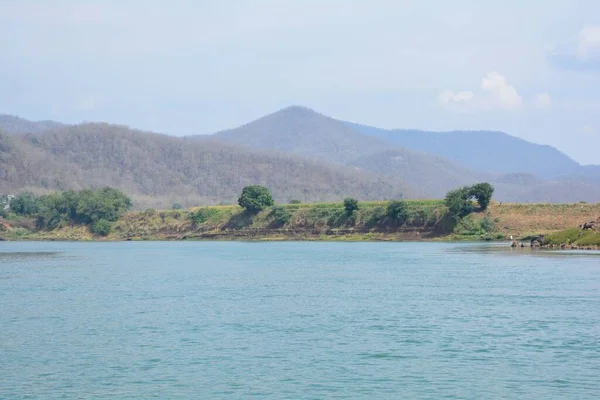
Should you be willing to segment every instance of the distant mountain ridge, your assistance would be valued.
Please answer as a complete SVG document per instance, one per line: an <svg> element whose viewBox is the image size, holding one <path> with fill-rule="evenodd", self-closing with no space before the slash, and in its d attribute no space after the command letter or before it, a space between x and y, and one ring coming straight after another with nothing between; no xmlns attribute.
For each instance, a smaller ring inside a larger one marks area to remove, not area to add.
<svg viewBox="0 0 600 400"><path fill-rule="evenodd" d="M434 141L436 133L417 131L391 131L335 120L305 107L291 106L236 128L203 137L263 150L280 151L355 168L387 178L393 178L420 191L422 196L440 198L450 189L484 180L494 183L497 189L496 198L520 202L580 200L591 201L600 200L600 185L597 189L593 182L573 179L567 185L554 174L578 171L579 164L550 146L537 145L503 133L495 133L481 141L482 133L470 132L458 134L458 141L465 148L448 145L446 138L453 136L451 132L441 134L442 141L439 145ZM498 138L508 150L497 149L500 156L496 157L494 141L488 143L490 138ZM424 143L433 142L432 149L420 143L418 137L422 133L425 138ZM447 149L458 148L447 157ZM527 174L527 179L516 178L520 175ZM563 189L568 186L570 193L563 193ZM481 142L485 144L478 147L472 144ZM408 139L404 139L404 132L409 132ZM547 153L554 158L543 157Z"/></svg>
<svg viewBox="0 0 600 400"><path fill-rule="evenodd" d="M501 132L491 131L460 131L434 132L418 130L406 130L402 129L388 130L347 122L343 122L348 126L357 131L397 146L401 146L413 150L431 153L460 163L467 167L480 171L502 174L521 173L530 173L546 179L553 179L563 175L574 173L581 165L552 146L536 144Z"/></svg>
<svg viewBox="0 0 600 400"><path fill-rule="evenodd" d="M214 134L180 138L135 130L124 126L99 123L67 125L52 121L33 122L12 116L0 115L0 192L30 190L79 189L85 187L114 186L134 196L139 206L168 207L172 201L188 205L234 203L244 184L263 184L271 188L278 202L285 202L295 198L304 201L338 201L348 196L366 200L382 200L401 197L414 198L441 198L450 189L482 181L491 182L496 188L495 198L500 201L527 202L600 202L600 166L582 166L552 147L534 144L500 132L433 132L398 130L391 131L340 121L307 108L294 106L275 112L239 127Z"/></svg>

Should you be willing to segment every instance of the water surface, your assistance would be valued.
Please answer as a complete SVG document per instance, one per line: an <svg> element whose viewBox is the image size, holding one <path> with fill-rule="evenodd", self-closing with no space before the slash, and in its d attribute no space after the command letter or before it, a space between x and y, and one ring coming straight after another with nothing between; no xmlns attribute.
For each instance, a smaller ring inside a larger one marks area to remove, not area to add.
<svg viewBox="0 0 600 400"><path fill-rule="evenodd" d="M600 399L600 258L597 253L541 252L478 244L416 243L240 243L222 242L26 243L2 242L0 246L0 398L204 398L319 399L323 398L410 399L513 399L517 398Z"/></svg>

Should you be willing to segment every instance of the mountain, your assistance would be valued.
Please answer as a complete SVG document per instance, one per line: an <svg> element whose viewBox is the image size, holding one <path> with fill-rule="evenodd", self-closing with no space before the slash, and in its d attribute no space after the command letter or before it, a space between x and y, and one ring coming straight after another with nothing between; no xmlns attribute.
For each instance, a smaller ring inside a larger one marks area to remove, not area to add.
<svg viewBox="0 0 600 400"><path fill-rule="evenodd" d="M600 187L587 180L560 181L556 176L567 173L575 173L580 167L578 163L552 147L539 145L499 132L456 132L390 131L336 120L304 107L292 106L239 127L209 135L191 137L195 140L213 140L241 145L256 149L285 152L324 162L333 163L378 175L386 179L393 179L413 189L411 193L419 197L440 198L450 189L483 181L491 182L496 188L495 198L504 201L537 202L600 201Z"/></svg>
<svg viewBox="0 0 600 400"><path fill-rule="evenodd" d="M235 203L243 187L250 184L261 184L269 187L277 201L286 202L295 198L304 201L339 201L347 195L367 200L396 198L402 195L404 188L369 174L282 154L259 152L226 144L207 141L193 142L187 139L134 130L121 126L102 123L89 123L50 130L40 135L9 136L0 133L0 192L14 192L26 190L80 189L86 187L114 186L133 196L139 206L170 207L175 201L188 206L204 204Z"/></svg>
<svg viewBox="0 0 600 400"><path fill-rule="evenodd" d="M442 198L448 190L481 181L488 181L496 187L494 198L499 201L526 202L596 202L600 200L599 166L580 166L553 178L544 178L538 171L550 171L556 166L543 163L532 170L501 173L475 168L467 161L447 158L433 152L419 151L398 145L384 135L366 134L356 127L302 107L290 107L237 128L211 135L181 138L140 131L123 126L100 123L65 125L49 121L36 123L16 118L3 118L2 130L11 129L10 134L0 132L0 193L28 190L41 192L59 189L79 189L88 187L115 186L133 197L137 207L169 207L176 202L185 206L225 203L235 203L243 187L249 184L261 184L269 187L279 203L293 199L304 201L338 201L348 196L364 200L383 200L403 196L407 198ZM561 152L550 151L548 155L563 163L564 167L555 169L568 171L571 161L560 160ZM521 165L517 156L504 160L508 164ZM528 158L527 151L515 149L520 158ZM474 145L465 143L473 152L479 154ZM534 145L533 151L542 154L538 145ZM518 139L512 146L522 146ZM397 130L393 135L402 136Z"/></svg>
<svg viewBox="0 0 600 400"><path fill-rule="evenodd" d="M304 107L292 106L266 116L234 129L218 132L213 135L216 140L261 149L275 150L314 159L323 160L333 163L343 164L366 153L386 150L388 146L383 142L364 135L348 127L343 123Z"/></svg>
<svg viewBox="0 0 600 400"><path fill-rule="evenodd" d="M386 130L353 123L345 122L345 125L354 130L392 145L405 147L411 150L427 152L458 162L469 168L479 171L501 174L520 173L531 173L546 179L553 179L565 174L569 174L581 167L577 162L555 148L545 145L535 144L502 132L488 131L466 131L432 132L416 130Z"/></svg>
<svg viewBox="0 0 600 400"><path fill-rule="evenodd" d="M66 125L53 121L30 121L19 117L6 114L0 114L0 130L7 134L25 134L29 133L36 134L44 131L62 127Z"/></svg>
<svg viewBox="0 0 600 400"><path fill-rule="evenodd" d="M232 143L258 149L284 152L324 162L338 164L400 181L408 186L419 187L417 195L425 197L441 197L451 188L476 182L485 179L485 175L469 169L450 161L434 155L411 151L403 147L393 146L386 142L356 131L344 123L304 107L295 106L284 109L234 129L207 135L192 137L197 140L210 138L221 142Z"/></svg>

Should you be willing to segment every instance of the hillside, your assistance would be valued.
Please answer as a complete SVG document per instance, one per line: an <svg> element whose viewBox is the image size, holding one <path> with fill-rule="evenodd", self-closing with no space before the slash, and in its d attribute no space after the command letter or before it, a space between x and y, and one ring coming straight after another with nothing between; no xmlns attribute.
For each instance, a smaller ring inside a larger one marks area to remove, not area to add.
<svg viewBox="0 0 600 400"><path fill-rule="evenodd" d="M324 162L342 164L349 167L399 181L404 185L416 188L411 193L422 198L442 198L448 190L458 186L472 184L479 181L489 181L497 188L495 197L502 201L537 202L555 202L600 201L600 186L591 179L558 179L555 175L566 171L577 172L580 165L550 146L541 146L498 132L452 132L440 133L416 131L390 131L339 121L303 107L289 107L237 128L211 135L191 137L197 140L216 140L264 150L274 150L303 156Z"/></svg>
<svg viewBox="0 0 600 400"><path fill-rule="evenodd" d="M48 130L62 127L65 125L54 121L31 121L16 116L5 114L0 114L0 130L9 135L16 134L25 134L29 133L36 134Z"/></svg>
<svg viewBox="0 0 600 400"><path fill-rule="evenodd" d="M358 131L344 123L302 107L290 107L235 129L214 134L181 138L134 130L123 126L100 123L65 125L50 121L36 123L13 117L2 118L13 134L0 133L0 193L28 190L40 192L58 189L79 189L88 187L113 186L133 196L137 207L170 207L174 202L186 206L208 204L230 204L235 202L243 186L250 184L262 184L270 187L278 201L297 199L304 201L333 201L349 196L365 200L398 198L442 198L448 190L480 181L488 181L496 187L495 198L499 201L532 202L600 202L600 171L597 166L585 166L551 179L543 179L537 171L555 168L553 163L536 170L500 174L468 167L469 157L458 162L431 152L411 150ZM467 151L480 152L474 144ZM565 166L574 161L562 160Z"/></svg>
<svg viewBox="0 0 600 400"><path fill-rule="evenodd" d="M475 170L501 174L520 173L531 173L546 179L553 179L577 170L580 166L577 162L558 150L550 146L535 144L502 132L486 131L467 131L433 132L417 130L388 130L352 123L344 123L349 127L357 131L392 145L405 147L412 150L431 153L463 164L464 166Z"/></svg>
<svg viewBox="0 0 600 400"><path fill-rule="evenodd" d="M306 108L294 106L279 111L237 128L204 137L195 136L195 140L211 138L222 142L233 143L257 149L281 151L325 162L338 164L400 181L406 185L418 188L417 195L421 197L442 197L449 188L473 183L482 180L485 176L455 163L437 156L424 153L411 151L403 147L391 146L387 143L353 130L341 122Z"/></svg>
<svg viewBox="0 0 600 400"><path fill-rule="evenodd" d="M297 198L304 201L331 201L350 196L366 199L382 199L400 197L405 189L372 176L356 171L347 170L282 154L269 154L208 141L194 142L185 139L133 130L126 127L99 123L66 126L37 136L29 135L18 137L0 136L0 155L1 191L18 191L24 189L78 189L86 187L114 186L133 196L139 206L170 207L175 201L188 206L202 204L234 203L243 187L249 184L261 184L270 187L278 202Z"/></svg>

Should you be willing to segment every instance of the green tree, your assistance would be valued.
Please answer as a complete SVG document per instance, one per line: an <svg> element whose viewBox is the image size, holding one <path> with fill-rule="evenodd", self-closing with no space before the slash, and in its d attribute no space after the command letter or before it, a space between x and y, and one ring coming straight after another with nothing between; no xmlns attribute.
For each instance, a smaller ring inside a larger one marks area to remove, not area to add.
<svg viewBox="0 0 600 400"><path fill-rule="evenodd" d="M451 216L456 220L458 220L468 215L472 212L474 208L470 193L470 187L465 187L453 190L447 193L444 200L445 204L448 208Z"/></svg>
<svg viewBox="0 0 600 400"><path fill-rule="evenodd" d="M343 202L344 204L344 208L347 216L349 217L353 215L355 211L359 210L358 200L353 198L345 198Z"/></svg>
<svg viewBox="0 0 600 400"><path fill-rule="evenodd" d="M407 220L409 216L408 208L405 201L398 200L394 200L389 203L387 208L386 216L396 223L400 225L404 224Z"/></svg>
<svg viewBox="0 0 600 400"><path fill-rule="evenodd" d="M479 205L482 210L486 210L491 200L492 196L494 192L494 188L490 183L485 182L483 183L479 183L474 185L470 187L469 194L470 196L475 197Z"/></svg>
<svg viewBox="0 0 600 400"><path fill-rule="evenodd" d="M177 203L173 203L172 208L172 210L179 210L183 209L183 206L179 203L175 202Z"/></svg>
<svg viewBox="0 0 600 400"><path fill-rule="evenodd" d="M112 226L111 222L104 219L101 219L92 224L91 229L92 233L102 236L107 236L110 232L112 228Z"/></svg>
<svg viewBox="0 0 600 400"><path fill-rule="evenodd" d="M86 224L94 223L102 219L109 221L115 221L121 217L125 211L131 207L131 200L125 195L117 189L107 187L96 191L88 190L80 191L75 212L77 221Z"/></svg>
<svg viewBox="0 0 600 400"><path fill-rule="evenodd" d="M238 200L239 205L246 210L252 213L257 213L266 208L274 205L274 200L268 188L258 185L245 186Z"/></svg>
<svg viewBox="0 0 600 400"><path fill-rule="evenodd" d="M29 216L35 215L39 210L39 201L38 197L33 194L34 193L27 192L16 195L11 201L10 204L10 210L14 213L18 215L22 215Z"/></svg>

